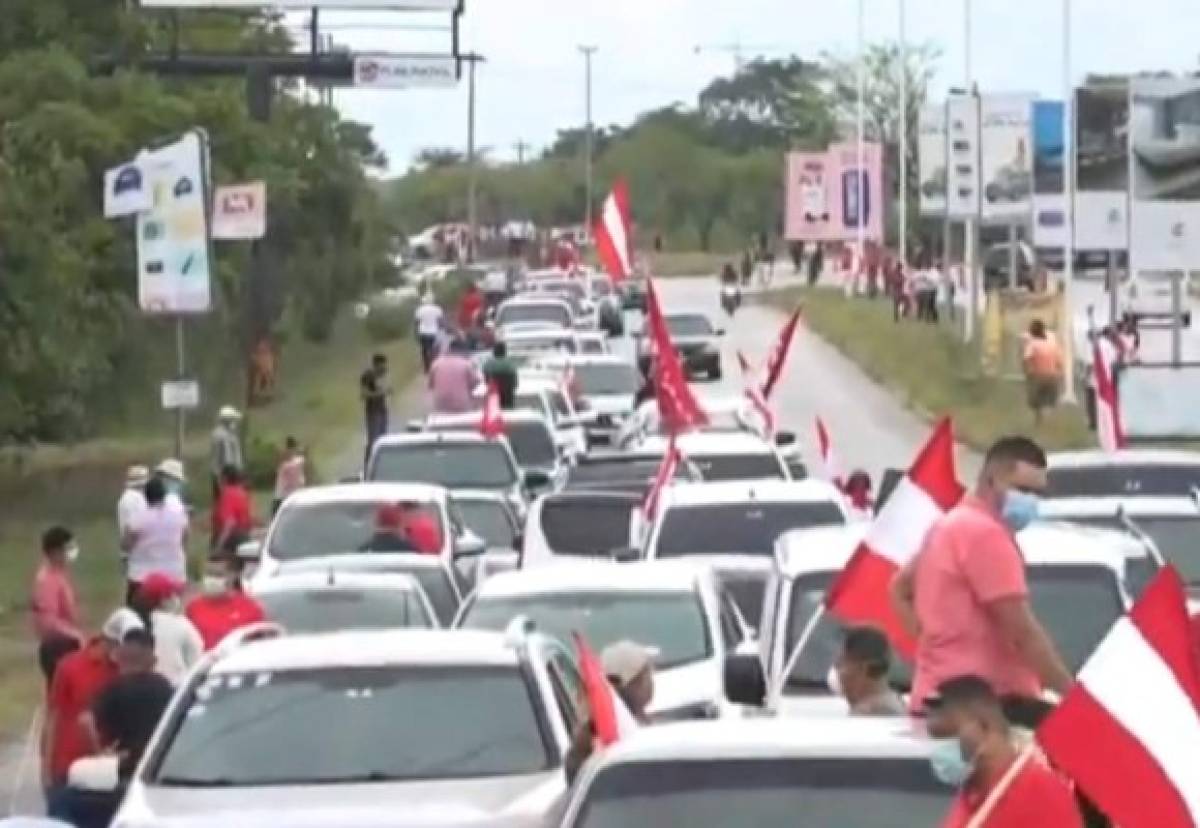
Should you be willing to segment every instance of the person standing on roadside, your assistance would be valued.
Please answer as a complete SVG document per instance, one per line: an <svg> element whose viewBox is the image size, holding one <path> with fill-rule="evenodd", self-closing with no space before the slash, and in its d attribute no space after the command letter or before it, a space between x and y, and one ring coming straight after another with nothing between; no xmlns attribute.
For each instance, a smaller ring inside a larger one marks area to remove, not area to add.
<svg viewBox="0 0 1200 828"><path fill-rule="evenodd" d="M203 641L192 623L181 614L182 606L181 598L185 585L173 581L165 575L154 573L141 583L132 607L142 620L144 626L154 637L157 670L174 685L178 685L204 653Z"/></svg>
<svg viewBox="0 0 1200 828"><path fill-rule="evenodd" d="M231 465L239 469L245 468L238 426L241 420L241 414L236 408L226 405L220 409L216 426L212 431L210 443L210 470L212 482L212 494L214 501L219 493L221 470Z"/></svg>
<svg viewBox="0 0 1200 828"><path fill-rule="evenodd" d="M31 612L34 631L38 641L38 661L48 689L51 685L56 667L65 655L79 649L84 639L81 627L76 593L69 566L78 557L79 549L71 532L62 526L53 526L43 533L41 542L43 561L34 578L31 599Z"/></svg>
<svg viewBox="0 0 1200 828"><path fill-rule="evenodd" d="M444 325L444 313L442 309L435 301L431 292L426 290L414 313L415 328L421 355L424 372L428 373L434 360L435 346L438 335Z"/></svg>
<svg viewBox="0 0 1200 828"><path fill-rule="evenodd" d="M479 373L470 359L465 342L454 339L446 353L435 360L428 373L428 383L431 394L431 409L433 413L446 414L466 413L475 409L474 390L480 382Z"/></svg>
<svg viewBox="0 0 1200 828"><path fill-rule="evenodd" d="M888 680L891 663L891 649L885 634L875 627L865 625L848 629L844 636L841 650L836 659L833 670L837 693L845 699L853 716L903 716L906 712L902 699L890 686Z"/></svg>
<svg viewBox="0 0 1200 828"><path fill-rule="evenodd" d="M1029 438L1016 436L999 439L987 452L976 488L931 527L918 554L894 577L891 596L898 616L918 642L910 709L920 711L941 682L960 675L977 675L987 681L1002 698L1011 721L1032 727L1046 710L1039 697L1046 688L1063 695L1074 681L1055 645L1031 609L1024 561L1014 535L1037 519L1039 496L1047 487L1047 459L1043 450Z"/></svg>
<svg viewBox="0 0 1200 828"><path fill-rule="evenodd" d="M1023 355L1023 365L1026 378L1028 403L1033 413L1036 425L1042 422L1044 409L1056 407L1063 380L1063 354L1056 340L1049 335L1042 320L1036 318L1030 325Z"/></svg>
<svg viewBox="0 0 1200 828"><path fill-rule="evenodd" d="M161 479L167 491L167 501L169 505L184 514L189 512L184 500L186 481L185 469L182 461L176 458L166 458L159 463L155 470L155 475Z"/></svg>
<svg viewBox="0 0 1200 828"><path fill-rule="evenodd" d="M242 561L234 556L221 555L209 562L202 583L202 592L185 606L185 615L200 634L206 651L212 650L228 635L240 629L265 621L265 614L260 603L244 591L241 578Z"/></svg>
<svg viewBox="0 0 1200 828"><path fill-rule="evenodd" d="M241 471L231 466L223 470L221 491L213 512L213 534L210 547L210 555L221 553L235 555L238 547L249 539L254 525L250 494L246 486Z"/></svg>
<svg viewBox="0 0 1200 828"><path fill-rule="evenodd" d="M306 458L295 437L287 436L285 442L283 457L277 467L272 508L272 517L276 514L283 502L291 494L307 485L305 468Z"/></svg>
<svg viewBox="0 0 1200 828"><path fill-rule="evenodd" d="M504 342L498 342L494 345L492 356L484 365L482 371L484 380L496 387L502 409L509 410L515 408L518 382L518 371L514 362L508 358L507 347Z"/></svg>
<svg viewBox="0 0 1200 828"><path fill-rule="evenodd" d="M364 467L369 457L376 441L388 431L389 423L388 400L391 394L391 389L387 375L388 369L387 356L381 353L375 353L372 358L371 365L360 376L360 396L363 403L366 437L366 444L364 456Z"/></svg>
<svg viewBox="0 0 1200 828"><path fill-rule="evenodd" d="M126 565L127 554L121 544L126 532L135 516L146 507L143 489L150 476L148 468L143 465L132 465L127 470L124 488L118 500L116 508L117 534L117 543L123 571Z"/></svg>
<svg viewBox="0 0 1200 828"><path fill-rule="evenodd" d="M126 604L131 604L138 585L150 575L160 573L179 583L186 583L186 545L188 530L188 516L168 500L164 481L156 475L146 484L145 493L147 506L134 520L125 537L125 546L129 551L127 578Z"/></svg>

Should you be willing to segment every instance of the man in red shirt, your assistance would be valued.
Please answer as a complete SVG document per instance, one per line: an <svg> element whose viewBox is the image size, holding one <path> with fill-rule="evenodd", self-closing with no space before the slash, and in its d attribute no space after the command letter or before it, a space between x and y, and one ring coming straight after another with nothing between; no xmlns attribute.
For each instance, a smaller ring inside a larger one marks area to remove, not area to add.
<svg viewBox="0 0 1200 828"><path fill-rule="evenodd" d="M399 505L403 515L403 525L404 533L408 540L419 553L436 555L442 551L442 533L437 518L430 513L430 508L415 502L406 502Z"/></svg>
<svg viewBox="0 0 1200 828"><path fill-rule="evenodd" d="M38 640L38 658L48 689L51 683L56 665L68 653L78 650L84 638L80 625L77 597L70 573L70 564L78 555L79 549L71 532L63 526L53 526L42 535L43 562L36 573L32 587L31 604L32 623Z"/></svg>
<svg viewBox="0 0 1200 828"><path fill-rule="evenodd" d="M1193 653L1196 674L1200 677L1200 612L1191 617L1191 633Z"/></svg>
<svg viewBox="0 0 1200 828"><path fill-rule="evenodd" d="M242 472L232 465L227 465L222 471L222 483L213 513L213 540L211 552L235 555L238 546L247 540L254 525L250 495L244 484Z"/></svg>
<svg viewBox="0 0 1200 828"><path fill-rule="evenodd" d="M942 781L960 789L941 828L965 828L970 825L985 825L989 828L1083 828L1084 823L1070 787L1039 756L1016 745L999 699L985 680L974 676L961 676L941 683L930 703L937 707L940 719L953 731L953 738L941 740L931 759L935 775Z"/></svg>
<svg viewBox="0 0 1200 828"><path fill-rule="evenodd" d="M213 649L228 635L236 630L265 621L265 614L258 601L243 591L241 584L241 562L233 555L223 555L211 560L202 582L202 594L192 599L185 608L185 615L200 634L206 651Z"/></svg>
<svg viewBox="0 0 1200 828"><path fill-rule="evenodd" d="M467 336L478 324L479 316L484 306L483 296L474 282L467 285L460 300L458 309L457 320L460 331Z"/></svg>
<svg viewBox="0 0 1200 828"><path fill-rule="evenodd" d="M1046 454L1032 441L1023 437L1002 438L988 451L976 490L932 526L918 555L897 576L891 588L896 611L917 640L916 664L910 707L920 712L938 684L954 676L975 675L985 680L1003 698L1012 722L1034 727L1038 722L1020 713L1037 704L1043 686L1064 694L1073 680L1055 646L1031 609L1023 559L1014 535L1037 517L1038 493L1046 489Z"/></svg>
<svg viewBox="0 0 1200 828"><path fill-rule="evenodd" d="M82 717L89 712L95 700L119 674L114 654L127 632L143 628L142 620L130 609L122 608L112 614L103 626L101 635L88 642L83 648L64 657L57 666L47 700L46 720L41 740L42 782L46 793L48 814L52 817L64 817L64 792L70 767L77 760L90 754L93 746L91 737L84 725Z"/></svg>

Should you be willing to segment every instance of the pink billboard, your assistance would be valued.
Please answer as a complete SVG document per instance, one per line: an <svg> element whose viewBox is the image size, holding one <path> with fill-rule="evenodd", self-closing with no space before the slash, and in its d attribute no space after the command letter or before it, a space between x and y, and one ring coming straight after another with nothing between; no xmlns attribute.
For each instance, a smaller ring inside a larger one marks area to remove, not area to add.
<svg viewBox="0 0 1200 828"><path fill-rule="evenodd" d="M879 144L869 143L864 144L860 169L857 145L854 141L832 145L826 152L794 152L787 156L785 235L788 241L845 241L857 238L859 222L863 224L866 239L882 242L883 238L883 216L885 208L882 189L882 156ZM861 201L859 185L860 177L862 181Z"/></svg>

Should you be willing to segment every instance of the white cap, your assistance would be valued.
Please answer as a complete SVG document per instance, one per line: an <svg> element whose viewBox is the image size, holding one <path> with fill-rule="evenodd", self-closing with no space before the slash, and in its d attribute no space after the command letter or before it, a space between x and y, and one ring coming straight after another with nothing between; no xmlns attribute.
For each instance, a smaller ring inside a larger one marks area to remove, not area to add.
<svg viewBox="0 0 1200 828"><path fill-rule="evenodd" d="M116 755L105 755L80 758L72 763L68 771L68 783L70 787L84 791L101 792L110 792L117 789L119 760Z"/></svg>
<svg viewBox="0 0 1200 828"><path fill-rule="evenodd" d="M184 464L179 459L173 458L167 458L160 462L156 468L156 472L180 481L186 481Z"/></svg>
<svg viewBox="0 0 1200 828"><path fill-rule="evenodd" d="M657 651L629 640L622 640L612 644L602 650L601 659L605 674L611 680L615 679L621 686L627 685L653 664Z"/></svg>
<svg viewBox="0 0 1200 828"><path fill-rule="evenodd" d="M229 405L225 405L218 411L218 420L224 421L227 420L240 420L242 416L240 412L234 407Z"/></svg>
<svg viewBox="0 0 1200 828"><path fill-rule="evenodd" d="M145 629L140 617L131 609L123 607L114 611L105 622L101 630L102 637L110 641L120 643L130 631Z"/></svg>
<svg viewBox="0 0 1200 828"><path fill-rule="evenodd" d="M149 477L149 469L143 465L132 465L128 467L126 475L126 485L130 487L140 487L145 485Z"/></svg>

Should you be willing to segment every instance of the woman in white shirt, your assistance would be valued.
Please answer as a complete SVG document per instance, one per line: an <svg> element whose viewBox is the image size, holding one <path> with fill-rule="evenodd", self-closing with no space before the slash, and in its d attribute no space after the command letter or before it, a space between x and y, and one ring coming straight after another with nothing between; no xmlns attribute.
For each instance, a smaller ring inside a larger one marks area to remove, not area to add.
<svg viewBox="0 0 1200 828"><path fill-rule="evenodd" d="M152 574L161 573L176 583L186 583L186 544L188 525L188 516L168 501L166 487L161 477L155 476L145 486L146 508L136 515L126 533L124 546L129 552L127 567L127 602L130 606L138 585Z"/></svg>
<svg viewBox="0 0 1200 828"><path fill-rule="evenodd" d="M181 612L182 605L180 597L184 587L183 582L176 582L164 574L154 572L142 581L133 602L133 607L153 636L155 643L156 671L175 685L179 685L204 652L203 640L193 624Z"/></svg>

